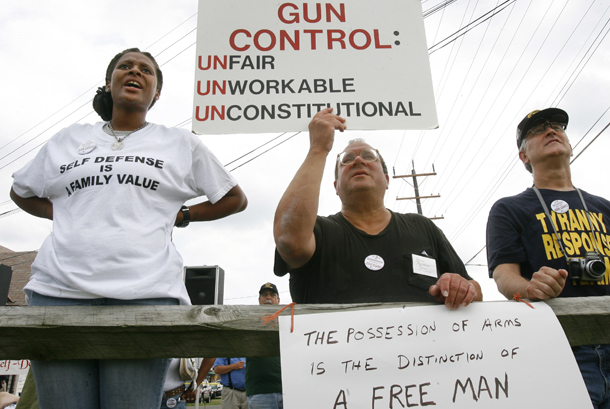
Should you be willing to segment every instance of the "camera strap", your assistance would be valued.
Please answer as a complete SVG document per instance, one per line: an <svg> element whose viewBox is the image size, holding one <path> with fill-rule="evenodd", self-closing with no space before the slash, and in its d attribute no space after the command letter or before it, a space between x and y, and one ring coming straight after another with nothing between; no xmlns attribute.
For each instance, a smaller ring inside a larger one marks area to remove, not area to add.
<svg viewBox="0 0 610 409"><path fill-rule="evenodd" d="M540 192L534 184L532 188L538 197L541 204L544 210L548 220L552 227L557 240L565 257L567 262L569 263L569 259L563 245L562 240L556 229L555 224L552 219L549 212L548 208ZM583 197L579 189L575 187L575 188L580 198L582 203L589 222L589 226L591 230L592 236L592 244L596 254L600 255L596 245L595 238L595 233L593 229L593 224L587 207Z"/></svg>

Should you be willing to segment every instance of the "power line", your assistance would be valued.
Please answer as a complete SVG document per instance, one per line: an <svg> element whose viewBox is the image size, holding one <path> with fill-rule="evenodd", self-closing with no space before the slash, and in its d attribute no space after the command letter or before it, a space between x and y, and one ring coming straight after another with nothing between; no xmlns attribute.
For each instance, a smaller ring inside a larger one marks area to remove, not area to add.
<svg viewBox="0 0 610 409"><path fill-rule="evenodd" d="M298 135L302 132L300 131L282 141L270 148L264 151L258 155L241 164L230 170L230 172L231 172L241 167L259 157L273 149L289 140Z"/></svg>
<svg viewBox="0 0 610 409"><path fill-rule="evenodd" d="M449 5L458 0L447 0L423 12L423 17L424 19L428 17L441 10L444 10Z"/></svg>
<svg viewBox="0 0 610 409"><path fill-rule="evenodd" d="M505 9L511 4L517 0L506 0L506 1L478 18L456 32L442 40L438 43L432 46L428 50L430 55L439 50L445 47L464 35L484 22L488 20ZM475 23L478 23L469 29L468 27ZM487 16L487 14L494 12L491 16ZM462 33L459 32L463 30L467 30ZM504 7L502 9L498 10L500 7Z"/></svg>
<svg viewBox="0 0 610 409"><path fill-rule="evenodd" d="M22 209L18 208L14 209L12 209L12 210L1 213L0 214L0 218L6 217L23 211Z"/></svg>
<svg viewBox="0 0 610 409"><path fill-rule="evenodd" d="M584 147L579 153L570 163L570 164L574 162L598 137L610 126L610 123L609 123L591 140L591 142Z"/></svg>
<svg viewBox="0 0 610 409"><path fill-rule="evenodd" d="M166 37L184 24L189 20L198 14L199 13L195 13L192 15L177 26L158 39L150 45L149 46L144 49L147 50L151 48L160 41ZM160 55L164 50L160 52L156 55Z"/></svg>

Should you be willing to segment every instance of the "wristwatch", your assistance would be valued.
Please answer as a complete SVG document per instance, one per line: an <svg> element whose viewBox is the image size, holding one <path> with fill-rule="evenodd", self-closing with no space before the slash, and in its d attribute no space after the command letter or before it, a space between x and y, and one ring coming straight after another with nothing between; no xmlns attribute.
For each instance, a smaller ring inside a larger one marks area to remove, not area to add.
<svg viewBox="0 0 610 409"><path fill-rule="evenodd" d="M189 208L185 205L184 204L181 208L181 212L183 213L183 218L182 222L177 225L175 226L179 228L184 228L188 226L190 223L190 213Z"/></svg>

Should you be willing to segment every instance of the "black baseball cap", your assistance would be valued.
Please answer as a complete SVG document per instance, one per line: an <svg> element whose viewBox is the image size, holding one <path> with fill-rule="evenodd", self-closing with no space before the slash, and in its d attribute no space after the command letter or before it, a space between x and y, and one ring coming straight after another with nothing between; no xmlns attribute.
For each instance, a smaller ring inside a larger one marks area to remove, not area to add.
<svg viewBox="0 0 610 409"><path fill-rule="evenodd" d="M549 108L542 110L535 110L529 113L519 124L517 128L516 138L518 147L519 149L529 130L545 122L545 121L563 123L567 126L569 119L568 115L564 110L557 108Z"/></svg>
<svg viewBox="0 0 610 409"><path fill-rule="evenodd" d="M259 291L259 295L263 293L265 291L270 291L274 292L279 295L276 285L268 282L262 285Z"/></svg>

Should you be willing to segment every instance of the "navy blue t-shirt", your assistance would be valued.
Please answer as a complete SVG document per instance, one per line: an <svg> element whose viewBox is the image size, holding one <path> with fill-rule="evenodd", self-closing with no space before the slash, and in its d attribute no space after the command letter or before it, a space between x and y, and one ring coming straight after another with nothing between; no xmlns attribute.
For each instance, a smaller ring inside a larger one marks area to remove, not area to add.
<svg viewBox="0 0 610 409"><path fill-rule="evenodd" d="M520 194L498 200L491 209L487 226L487 243L488 265L490 278L496 266L507 263L519 263L522 277L531 279L533 274L544 266L556 269L568 269L566 258L557 242L553 240L554 231L534 190L529 188ZM560 191L539 189L561 238L568 258L583 257L589 252L598 251L603 257L607 270L603 279L599 282L578 281L568 279L560 297L602 296L610 294L610 233L608 221L610 217L610 202L602 198L591 195L581 190L592 220L593 232L577 191Z"/></svg>

